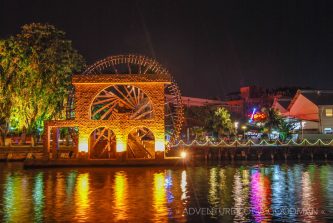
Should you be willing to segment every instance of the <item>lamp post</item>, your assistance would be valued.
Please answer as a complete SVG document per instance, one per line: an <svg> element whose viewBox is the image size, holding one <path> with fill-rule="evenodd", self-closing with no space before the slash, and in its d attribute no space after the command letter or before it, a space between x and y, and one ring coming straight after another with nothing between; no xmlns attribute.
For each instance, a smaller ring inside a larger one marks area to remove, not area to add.
<svg viewBox="0 0 333 223"><path fill-rule="evenodd" d="M235 121L237 122L234 122L234 126L236 130L236 134L239 126L239 122Z"/></svg>
<svg viewBox="0 0 333 223"><path fill-rule="evenodd" d="M239 122L235 121L234 123L235 131L235 139L238 139L237 135L238 133Z"/></svg>
<svg viewBox="0 0 333 223"><path fill-rule="evenodd" d="M245 132L247 128L248 127L244 125L241 127L243 130L243 136L245 140Z"/></svg>

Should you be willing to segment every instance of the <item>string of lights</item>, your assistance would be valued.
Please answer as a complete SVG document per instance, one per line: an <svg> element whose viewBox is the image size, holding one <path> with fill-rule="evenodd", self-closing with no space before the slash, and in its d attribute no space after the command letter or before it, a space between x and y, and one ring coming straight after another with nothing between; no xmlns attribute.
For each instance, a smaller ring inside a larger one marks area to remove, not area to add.
<svg viewBox="0 0 333 223"><path fill-rule="evenodd" d="M215 147L247 147L251 146L255 147L266 146L264 147L271 146L282 146L280 147L287 146L333 146L333 139L328 143L326 143L320 139L318 139L314 142L310 142L308 139L304 139L300 142L299 143L293 140L290 140L286 142L281 142L280 140L276 140L272 142L269 142L264 139L257 143L251 140L246 140L248 141L244 142L238 140L234 140L234 141L229 143L224 140L218 141L220 142L214 142L209 139L205 141L203 141L193 140L192 142L188 143L186 143L182 140L175 144L171 144L170 147L173 148L181 146L184 147L194 147L192 146L201 147L208 147L206 146Z"/></svg>

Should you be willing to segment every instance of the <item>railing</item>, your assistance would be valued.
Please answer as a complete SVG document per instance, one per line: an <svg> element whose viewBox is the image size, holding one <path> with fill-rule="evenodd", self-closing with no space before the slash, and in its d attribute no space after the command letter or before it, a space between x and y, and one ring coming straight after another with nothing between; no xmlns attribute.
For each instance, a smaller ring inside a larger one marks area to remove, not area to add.
<svg viewBox="0 0 333 223"><path fill-rule="evenodd" d="M324 146L332 146L333 148L333 138L330 142L326 143L320 139L319 139L314 142L309 141L308 139L305 139L298 143L293 140L291 140L284 142L279 140L275 140L272 142L264 140L259 141L261 142L255 143L254 141L250 140L244 142L237 140L232 141L234 142L227 142L223 140L216 142L210 140L202 141L194 140L190 143L186 143L182 140L175 144L170 145L171 148L182 146L185 147L253 147L257 147L278 146L282 147L291 146L311 146L315 147Z"/></svg>

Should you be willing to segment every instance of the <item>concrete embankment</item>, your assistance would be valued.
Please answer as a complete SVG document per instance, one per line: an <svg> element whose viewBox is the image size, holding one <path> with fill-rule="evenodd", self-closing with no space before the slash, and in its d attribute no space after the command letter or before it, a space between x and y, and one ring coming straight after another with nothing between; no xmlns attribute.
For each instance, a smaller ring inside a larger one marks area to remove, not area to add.
<svg viewBox="0 0 333 223"><path fill-rule="evenodd" d="M153 159L131 160L100 160L78 159L73 159L63 160L59 159L41 160L24 160L24 167L29 168L57 167L107 167L105 166L112 167L127 167L150 166L174 166L183 164L183 160L178 158L176 159Z"/></svg>
<svg viewBox="0 0 333 223"><path fill-rule="evenodd" d="M28 159L42 159L44 155L43 148L39 147L25 147L21 146L23 147L0 147L0 161L22 161Z"/></svg>

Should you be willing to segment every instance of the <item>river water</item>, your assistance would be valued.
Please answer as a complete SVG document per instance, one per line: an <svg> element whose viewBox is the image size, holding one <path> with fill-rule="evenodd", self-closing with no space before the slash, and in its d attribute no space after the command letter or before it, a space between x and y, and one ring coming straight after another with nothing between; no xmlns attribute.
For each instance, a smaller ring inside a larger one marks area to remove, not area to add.
<svg viewBox="0 0 333 223"><path fill-rule="evenodd" d="M333 222L333 163L309 164L265 164L203 165L185 168L179 167L153 168L149 167L131 168L91 168L23 169L20 163L0 163L0 222L282 222Z"/></svg>

